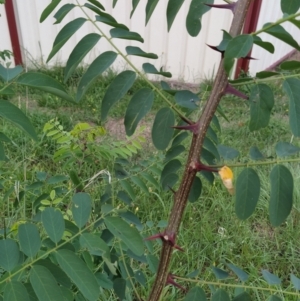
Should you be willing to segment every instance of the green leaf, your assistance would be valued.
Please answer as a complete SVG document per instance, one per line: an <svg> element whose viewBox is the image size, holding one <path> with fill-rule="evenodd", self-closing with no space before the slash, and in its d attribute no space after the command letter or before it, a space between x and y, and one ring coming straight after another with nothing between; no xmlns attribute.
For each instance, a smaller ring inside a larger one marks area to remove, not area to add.
<svg viewBox="0 0 300 301"><path fill-rule="evenodd" d="M125 115L124 123L126 131L126 135L129 136L133 135L139 122L151 109L153 104L154 99L154 95L153 91L149 88L143 88L139 90L132 96L132 97L128 105Z"/></svg>
<svg viewBox="0 0 300 301"><path fill-rule="evenodd" d="M132 187L127 180L124 180L120 181L120 183L123 188L128 194L131 198L133 200L135 200L136 197L134 191Z"/></svg>
<svg viewBox="0 0 300 301"><path fill-rule="evenodd" d="M56 37L54 41L52 49L48 57L46 62L48 63L51 59L63 46L76 31L87 21L85 18L78 18L66 24L60 31Z"/></svg>
<svg viewBox="0 0 300 301"><path fill-rule="evenodd" d="M82 260L75 255L72 251L64 249L56 251L56 258L60 266L73 282L86 299L90 301L97 301L99 297L100 292L98 284L95 276ZM60 300L59 298L56 300Z"/></svg>
<svg viewBox="0 0 300 301"><path fill-rule="evenodd" d="M29 257L34 257L37 253L39 250L41 245L41 241L38 229L36 225L29 223L24 223L26 224L21 224L18 228L18 234L20 246L23 253Z"/></svg>
<svg viewBox="0 0 300 301"><path fill-rule="evenodd" d="M105 10L104 6L98 1L96 0L86 0L96 6L102 10Z"/></svg>
<svg viewBox="0 0 300 301"><path fill-rule="evenodd" d="M159 0L147 0L146 11L146 15L145 26L146 26L153 12L156 7L157 4Z"/></svg>
<svg viewBox="0 0 300 301"><path fill-rule="evenodd" d="M113 9L116 5L118 0L113 0Z"/></svg>
<svg viewBox="0 0 300 301"><path fill-rule="evenodd" d="M100 40L101 36L95 33L91 33L83 37L75 47L69 57L64 71L64 82L68 81L67 80L72 74L83 59L87 54L97 43Z"/></svg>
<svg viewBox="0 0 300 301"><path fill-rule="evenodd" d="M121 278L116 278L113 282L113 288L115 292L116 295L118 296L119 300L123 300L125 299L126 285L126 280L125 280Z"/></svg>
<svg viewBox="0 0 300 301"><path fill-rule="evenodd" d="M240 280L240 281L244 282L248 280L249 276L247 273L238 267L230 263L228 263L226 264L228 268L229 268L237 275Z"/></svg>
<svg viewBox="0 0 300 301"><path fill-rule="evenodd" d="M143 51L143 50L138 47L131 46L127 46L126 49L127 56L128 55L132 55L142 57L153 59L157 59L159 57L156 54L152 53L147 53Z"/></svg>
<svg viewBox="0 0 300 301"><path fill-rule="evenodd" d="M206 149L218 160L216 161L220 161L220 157L217 147L215 145L209 138L205 137L204 139L203 146Z"/></svg>
<svg viewBox="0 0 300 301"><path fill-rule="evenodd" d="M199 33L201 30L202 25L201 24L201 20L203 15L210 10L210 7L204 4L213 4L214 0L192 0L190 4L189 10L186 19L186 27L188 32L192 37L196 37Z"/></svg>
<svg viewBox="0 0 300 301"><path fill-rule="evenodd" d="M111 107L125 95L132 86L136 78L136 73L133 71L127 70L118 74L109 86L106 91L106 92L102 101L101 110L101 120L105 120Z"/></svg>
<svg viewBox="0 0 300 301"><path fill-rule="evenodd" d="M91 64L81 79L79 83L76 97L76 101L79 102L88 89L92 84L96 78L106 70L115 60L118 54L112 51L107 51L98 56Z"/></svg>
<svg viewBox="0 0 300 301"><path fill-rule="evenodd" d="M290 14L288 15L294 14L299 10L300 6L300 2L297 0L291 0L287 1L285 0L281 0L281 9L284 15L285 14Z"/></svg>
<svg viewBox="0 0 300 301"><path fill-rule="evenodd" d="M282 63L281 63L279 67L281 68L279 69L286 70L293 70L300 69L300 62L298 61L286 61Z"/></svg>
<svg viewBox="0 0 300 301"><path fill-rule="evenodd" d="M168 1L167 12L167 16L168 30L169 32L176 16L182 5L184 1L185 0L170 0Z"/></svg>
<svg viewBox="0 0 300 301"><path fill-rule="evenodd" d="M217 48L221 51L225 51L229 42L232 40L232 36L227 32L225 30L221 30L223 31L223 38L220 44L219 44Z"/></svg>
<svg viewBox="0 0 300 301"><path fill-rule="evenodd" d="M7 282L5 286L4 297L3 301L30 301L28 293L25 286L20 282L18 281L13 281Z"/></svg>
<svg viewBox="0 0 300 301"><path fill-rule="evenodd" d="M219 268L213 266L212 269L213 272L215 276L218 280L222 280L227 278L229 277L229 273Z"/></svg>
<svg viewBox="0 0 300 301"><path fill-rule="evenodd" d="M8 82L10 81L21 73L23 70L22 66L17 66L13 68L6 68L0 64L0 78L2 78L4 82ZM2 95L2 90L1 93Z"/></svg>
<svg viewBox="0 0 300 301"><path fill-rule="evenodd" d="M0 266L5 270L9 272L10 272L15 268L18 263L20 255L18 244L13 240L8 238L9 239L6 239L0 240Z"/></svg>
<svg viewBox="0 0 300 301"><path fill-rule="evenodd" d="M175 95L175 100L178 105L189 109L194 110L198 108L198 106L196 103L200 101L199 97L195 94L190 91L186 90L182 90L184 91L178 91Z"/></svg>
<svg viewBox="0 0 300 301"><path fill-rule="evenodd" d="M113 287L113 282L108 277L106 274L98 273L95 274L95 275L97 279L99 286L105 289L112 289Z"/></svg>
<svg viewBox="0 0 300 301"><path fill-rule="evenodd" d="M178 145L173 147L168 150L165 156L164 163L165 163L173 159L178 156L183 152L185 151L185 147L182 145Z"/></svg>
<svg viewBox="0 0 300 301"><path fill-rule="evenodd" d="M125 29L121 28L114 28L110 30L110 34L112 38L116 38L128 40L133 40L138 41L143 43L144 41L144 39L138 33L129 31Z"/></svg>
<svg viewBox="0 0 300 301"><path fill-rule="evenodd" d="M142 175L141 176L155 186L155 187L158 191L160 188L160 186L156 180L152 175L145 172L144 172L140 174Z"/></svg>
<svg viewBox="0 0 300 301"><path fill-rule="evenodd" d="M147 283L147 279L142 270L137 270L139 271L135 272L135 276L134 274L136 281L137 281L144 287L145 287Z"/></svg>
<svg viewBox="0 0 300 301"><path fill-rule="evenodd" d="M155 147L160 150L165 150L168 146L173 137L174 129L171 127L174 126L175 121L175 117L173 111L168 107L166 107L159 110L156 115L155 118L152 129L152 140Z"/></svg>
<svg viewBox="0 0 300 301"><path fill-rule="evenodd" d="M292 36L292 35L285 30L281 25L276 25L264 31L267 33L275 37L291 46L299 51L300 51L300 47L297 42ZM266 23L263 28L264 28L272 24L273 23Z"/></svg>
<svg viewBox="0 0 300 301"><path fill-rule="evenodd" d="M251 301L251 297L250 296L247 292L244 292L240 294L235 297L232 301Z"/></svg>
<svg viewBox="0 0 300 301"><path fill-rule="evenodd" d="M189 291L183 300L184 301L207 301L206 295L202 288L196 286L189 290Z"/></svg>
<svg viewBox="0 0 300 301"><path fill-rule="evenodd" d="M251 88L251 92L249 101L250 103L250 120L249 127L250 131L255 131L267 126L269 122L272 109L274 105L274 97L272 89L268 86L264 84L257 84Z"/></svg>
<svg viewBox="0 0 300 301"><path fill-rule="evenodd" d="M0 132L0 141L7 142L7 143L11 143L11 141L4 133Z"/></svg>
<svg viewBox="0 0 300 301"><path fill-rule="evenodd" d="M65 223L61 211L52 207L49 207L42 211L42 222L46 232L50 238L54 243L58 243L61 239L65 230Z"/></svg>
<svg viewBox="0 0 300 301"><path fill-rule="evenodd" d="M178 145L188 137L189 137L188 133L187 132L183 132L179 134L173 139L172 146L173 147Z"/></svg>
<svg viewBox="0 0 300 301"><path fill-rule="evenodd" d="M221 289L219 289L213 294L212 301L230 301L230 298L228 294L225 290Z"/></svg>
<svg viewBox="0 0 300 301"><path fill-rule="evenodd" d="M283 89L287 95L289 99L289 121L290 127L292 132L294 136L300 137L300 103L299 99L300 91L300 79L290 78L286 79L283 83Z"/></svg>
<svg viewBox="0 0 300 301"><path fill-rule="evenodd" d="M13 123L19 127L25 132L32 138L37 141L37 136L33 127L26 115L18 108L8 101L4 100L0 100L0 117L1 117Z"/></svg>
<svg viewBox="0 0 300 301"><path fill-rule="evenodd" d="M145 184L140 178L141 177L135 176L131 176L130 178L132 181L134 183L142 190L148 195L149 195L149 190Z"/></svg>
<svg viewBox="0 0 300 301"><path fill-rule="evenodd" d="M109 249L106 243L98 235L90 233L83 233L80 237L79 242L80 240L80 244L83 248L87 248L90 254L93 255L99 256L108 257L110 256L109 251Z"/></svg>
<svg viewBox="0 0 300 301"><path fill-rule="evenodd" d="M49 178L46 180L47 184L51 185L63 182L69 180L68 177L67 177L63 175L55 175L57 176L53 176Z"/></svg>
<svg viewBox="0 0 300 301"><path fill-rule="evenodd" d="M239 152L237 150L227 146L223 145L218 145L217 148L220 155L222 157L226 160L232 160L239 156Z"/></svg>
<svg viewBox="0 0 300 301"><path fill-rule="evenodd" d="M197 201L199 198L201 194L202 188L202 183L199 177L195 177L190 191L189 194L188 198L189 202L193 203Z"/></svg>
<svg viewBox="0 0 300 301"><path fill-rule="evenodd" d="M279 157L283 157L290 156L299 152L300 150L300 148L295 146L290 143L286 142L278 142L276 145L275 149L276 151L276 155Z"/></svg>
<svg viewBox="0 0 300 301"><path fill-rule="evenodd" d="M155 66L149 63L144 63L142 66L143 69L145 73L152 74L161 75L169 78L173 76L172 75L170 72L158 71Z"/></svg>
<svg viewBox="0 0 300 301"><path fill-rule="evenodd" d="M269 209L270 220L272 225L276 227L283 223L290 213L293 203L293 187L294 187L292 174L290 172L285 166L281 165L276 165L272 170L270 175L271 187L271 191Z"/></svg>
<svg viewBox="0 0 300 301"><path fill-rule="evenodd" d="M207 131L207 134L206 135L216 144L218 144L218 137L216 133L212 127L210 125Z"/></svg>
<svg viewBox="0 0 300 301"><path fill-rule="evenodd" d="M58 265L53 263L50 259L40 259L42 260L38 260L35 264L47 268L55 278L57 282L61 285L67 287L65 288L70 288L72 284L70 280L66 274L62 271Z"/></svg>
<svg viewBox="0 0 300 301"><path fill-rule="evenodd" d="M204 148L202 148L201 153L201 159L202 159L208 163L210 165L215 165L216 163L216 159L214 155L209 151Z"/></svg>
<svg viewBox="0 0 300 301"><path fill-rule="evenodd" d="M52 0L51 2L43 11L40 18L40 23L42 23L51 13L57 6L60 2L62 0Z"/></svg>
<svg viewBox="0 0 300 301"><path fill-rule="evenodd" d="M291 281L295 289L299 291L300 289L300 279L293 274L291 272L290 277Z"/></svg>
<svg viewBox="0 0 300 301"><path fill-rule="evenodd" d="M236 191L235 210L236 214L240 219L244 220L252 215L256 207L259 198L260 192L260 181L259 177L254 169L250 168L245 168L239 175L236 182Z"/></svg>
<svg viewBox="0 0 300 301"><path fill-rule="evenodd" d="M74 100L67 92L61 84L50 76L36 72L30 72L22 74L20 77L18 77L16 81L18 84L41 90L50 93L68 101L73 102Z"/></svg>
<svg viewBox="0 0 300 301"><path fill-rule="evenodd" d="M161 173L160 183L162 184L164 178L170 174L172 174L176 173L181 166L181 162L177 159L174 159L166 164L163 169Z"/></svg>
<svg viewBox="0 0 300 301"><path fill-rule="evenodd" d="M57 21L53 24L57 24L61 23L61 22L64 18L75 6L74 4L67 4L63 5L55 14L54 17L56 20Z"/></svg>
<svg viewBox="0 0 300 301"><path fill-rule="evenodd" d="M96 9L96 13L98 14L96 17L96 21L99 22L101 22L105 24L113 27L118 28L125 29L123 30L129 31L128 27L123 24L118 23L115 18L114 18L110 15L102 12ZM95 8L86 4L85 5L85 6L90 8L91 10L95 11Z"/></svg>
<svg viewBox="0 0 300 301"><path fill-rule="evenodd" d="M118 217L105 217L104 220L106 225L108 229L115 237L120 239L132 252L139 256L143 254L144 252L144 247L143 240L140 234L136 228L132 227L127 223Z"/></svg>
<svg viewBox="0 0 300 301"><path fill-rule="evenodd" d="M179 180L179 176L177 174L171 173L172 174L168 174L166 177L165 176L161 182L161 185L164 191L168 190L174 186L178 181Z"/></svg>
<svg viewBox="0 0 300 301"><path fill-rule="evenodd" d="M133 224L136 226L139 231L141 231L143 229L143 225L139 219L135 214L130 211L125 211L127 212L120 212L119 215L121 217L127 221L128 223Z"/></svg>
<svg viewBox="0 0 300 301"><path fill-rule="evenodd" d="M255 36L254 35L253 40L254 38L253 43L259 46L264 49L273 54L275 52L275 48L273 44L272 43L263 41L259 36Z"/></svg>
<svg viewBox="0 0 300 301"><path fill-rule="evenodd" d="M243 34L245 35L240 35L236 37L229 41L228 45L227 45L224 57L224 66L227 73L229 73L232 67L234 62L234 58L237 58L246 57L250 51L253 45L253 37L250 35Z"/></svg>
<svg viewBox="0 0 300 301"><path fill-rule="evenodd" d="M130 14L130 18L132 18L132 16L134 13L138 4L139 4L140 0L132 0L132 9Z"/></svg>
<svg viewBox="0 0 300 301"><path fill-rule="evenodd" d="M266 280L269 285L280 285L281 283L281 281L279 277L271 273L267 270L262 270L262 274L264 279Z"/></svg>
<svg viewBox="0 0 300 301"><path fill-rule="evenodd" d="M279 73L277 72L266 71L263 71L256 73L256 77L260 79L268 78L274 76L279 75Z"/></svg>
<svg viewBox="0 0 300 301"><path fill-rule="evenodd" d="M92 201L88 193L81 192L74 195L72 201L73 201L72 210L73 217L78 227L81 228L86 224L89 219L92 209Z"/></svg>
<svg viewBox="0 0 300 301"><path fill-rule="evenodd" d="M39 300L48 301L54 301L61 300L61 293L58 285L57 284L56 280L49 270L43 266L35 265L31 267L30 276L30 282L33 288L33 289Z"/></svg>

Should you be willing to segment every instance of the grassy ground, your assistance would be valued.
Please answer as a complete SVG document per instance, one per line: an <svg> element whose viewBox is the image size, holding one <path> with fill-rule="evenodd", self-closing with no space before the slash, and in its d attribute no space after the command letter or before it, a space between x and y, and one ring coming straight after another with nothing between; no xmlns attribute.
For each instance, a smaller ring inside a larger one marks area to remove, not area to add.
<svg viewBox="0 0 300 301"><path fill-rule="evenodd" d="M213 264L223 269L225 261L239 266L250 274L250 278L246 284L255 287L268 287L261 275L261 270L266 269L282 278L282 288L274 286L279 291L293 288L288 277L291 272L300 277L300 245L299 241L300 231L300 185L298 164L288 164L292 171L295 180L294 207L291 215L285 223L276 229L272 228L268 219L269 183L269 174L272 166L259 166L255 167L259 174L262 184L260 200L254 214L246 221L238 221L234 211L234 197L231 197L218 179L211 185L203 179L203 191L201 197L197 202L188 205L180 231L178 242L184 249L184 253L176 252L173 259L171 272L181 277L186 277L193 272L193 278L187 281L177 281L185 286L191 286L193 280L217 282L210 268ZM23 203L14 202L25 186L36 181L36 172L44 171L53 174L68 174L70 167L53 161L53 154L57 147L53 141L42 133L43 125L53 118L57 118L66 131L70 131L77 122L87 122L94 125L99 125L99 113L101 101L107 87L113 78L113 73L99 80L90 90L81 104L77 106L67 103L49 95L42 94L29 90L20 90L21 105L27 112L39 135L40 139L37 143L33 143L17 129L1 120L1 130L12 139L13 144L6 144L6 150L9 161L0 164L0 177L2 188L0 195L3 200L0 205L10 227L18 219L25 219L30 215L36 196L33 192L25 196ZM273 85L276 103L269 126L256 133L248 130L249 108L245 101L232 97L227 97L222 100L221 106L229 121L225 121L221 116L222 131L219 135L220 143L236 148L241 154L238 160L225 164L249 162L249 149L254 144L268 157L275 157L275 144L279 141L290 141L292 137L288 127L288 108L287 101L278 82ZM172 195L168 192L159 191L152 187L153 193L147 194L135 186L136 200L130 205L144 225L143 232L144 236L159 232L165 227L172 204ZM153 160L153 165L162 166L162 154L157 152L147 143L145 148L129 159L130 163L135 166L134 173L139 174L142 168L140 162ZM88 164L81 168L81 177L85 179L91 178L98 170L112 168L114 163L104 158L99 158L100 164ZM123 115L130 97L128 94L112 111L110 124L121 124L119 120ZM148 139L154 112L163 105L157 98L153 112L146 118L144 136ZM178 300L178 289L171 287L165 291L164 301ZM147 286L138 290L145 299L154 277L144 265L145 272L149 275ZM100 182L88 191L97 199L99 192L103 193L105 186ZM115 140L115 133L106 135L99 143L109 145ZM253 290L258 300L265 300L269 293ZM146 83L139 80L130 91L131 95ZM60 80L62 76L62 70L58 68L50 74ZM66 85L71 89L79 80L74 77ZM158 241L154 245L154 254L159 256L160 247ZM113 176L114 190L118 190L118 179ZM114 203L124 208L124 204L115 198ZM70 184L59 184L57 187L70 188ZM234 168L235 178L239 173L241 168ZM240 284L234 280L230 280L223 283ZM294 137L293 143L298 146L300 141ZM296 298L289 296L284 300L296 300ZM185 155L180 157L184 164ZM54 189L50 184L46 189ZM234 288L228 289L234 294ZM202 92L206 89L202 84ZM62 188L61 194L66 193ZM10 186L14 188L9 192Z"/></svg>

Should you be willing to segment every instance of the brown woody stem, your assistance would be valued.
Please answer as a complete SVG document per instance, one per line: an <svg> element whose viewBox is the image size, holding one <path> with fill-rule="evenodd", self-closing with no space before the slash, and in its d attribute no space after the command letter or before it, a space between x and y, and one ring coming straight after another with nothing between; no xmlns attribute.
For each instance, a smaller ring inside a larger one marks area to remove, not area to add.
<svg viewBox="0 0 300 301"><path fill-rule="evenodd" d="M174 233L176 237L188 199L189 193L194 179L197 172L197 168L194 168L199 160L204 139L208 128L226 88L228 83L228 78L223 66L223 59L222 59L219 66L218 72L214 81L213 89L200 118L197 124L199 130L194 132L188 158L182 180L179 189L174 196L174 205L171 212L168 225L166 229L166 233ZM149 296L148 301L159 301L160 297L168 279L169 271L169 267L173 250L173 246L164 240L161 253L159 265L155 281ZM238 0L236 8L235 15L233 19L230 31L230 35L234 37L241 33L241 32L249 6L252 0Z"/></svg>

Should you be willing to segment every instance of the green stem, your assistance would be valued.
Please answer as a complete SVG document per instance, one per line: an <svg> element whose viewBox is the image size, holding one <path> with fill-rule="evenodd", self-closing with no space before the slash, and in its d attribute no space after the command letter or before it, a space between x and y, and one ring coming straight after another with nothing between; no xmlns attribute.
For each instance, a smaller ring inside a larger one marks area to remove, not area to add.
<svg viewBox="0 0 300 301"><path fill-rule="evenodd" d="M109 38L101 29L94 20L90 19L90 18L83 8L83 6L79 5L78 0L76 0L77 3L80 8L87 18L97 29L100 33L108 42L117 52L126 62L141 78L145 80L152 89L165 101L166 101L169 106L184 120L188 121L188 120L182 112L177 108L176 108L172 102L168 100L166 96L162 93L160 89L159 89L150 81L148 79L143 73L139 71L137 67L130 61L126 55L122 53L118 47L113 43L112 38Z"/></svg>
<svg viewBox="0 0 300 301"><path fill-rule="evenodd" d="M286 17L280 19L273 23L272 23L269 25L255 32L254 32L250 34L254 36L267 31L269 29L283 23L287 21L289 21L296 18L296 17L300 16L300 13L296 13L291 15L290 15Z"/></svg>
<svg viewBox="0 0 300 301"><path fill-rule="evenodd" d="M222 287L239 288L255 290L262 291L267 291L273 293L278 293L278 289L266 288L254 286L239 284L231 284L219 282L210 281L193 279L174 276L176 279L188 282L191 282L204 285L213 285L218 287ZM281 291L282 294L296 296L300 297L300 293L298 292L293 292Z"/></svg>

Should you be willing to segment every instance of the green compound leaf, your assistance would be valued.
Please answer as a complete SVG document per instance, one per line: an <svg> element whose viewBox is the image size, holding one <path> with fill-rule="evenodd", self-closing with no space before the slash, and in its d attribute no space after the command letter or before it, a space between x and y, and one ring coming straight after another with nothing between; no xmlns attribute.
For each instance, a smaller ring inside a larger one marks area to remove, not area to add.
<svg viewBox="0 0 300 301"><path fill-rule="evenodd" d="M279 157L283 157L290 156L299 152L300 150L300 148L295 146L290 143L286 142L278 142L276 145L275 149L276 151L276 155Z"/></svg>
<svg viewBox="0 0 300 301"><path fill-rule="evenodd" d="M56 20L57 21L53 24L57 24L61 23L61 22L64 18L75 6L74 4L66 4L64 5L58 10L54 16L54 17Z"/></svg>
<svg viewBox="0 0 300 301"><path fill-rule="evenodd" d="M27 224L21 224L18 228L18 235L19 239L20 247L24 254L31 258L35 256L39 250L41 246L41 241L38 229L36 225L29 223L25 223Z"/></svg>
<svg viewBox="0 0 300 301"><path fill-rule="evenodd" d="M62 249L57 251L55 255L59 265L62 269L74 283L85 298L90 301L97 301L99 297L100 291L95 275L92 272L82 260L76 256L76 254L69 250L65 249ZM61 299L58 298L56 301Z"/></svg>
<svg viewBox="0 0 300 301"><path fill-rule="evenodd" d="M96 78L106 70L115 60L118 54L112 51L107 51L98 56L91 64L81 79L79 83L76 97L76 101L79 102L88 89L92 84Z"/></svg>
<svg viewBox="0 0 300 301"><path fill-rule="evenodd" d="M136 74L134 71L126 70L117 75L108 88L102 101L101 112L101 120L105 120L107 117L109 111L114 104L122 98L126 94L133 84L136 78Z"/></svg>
<svg viewBox="0 0 300 301"><path fill-rule="evenodd" d="M46 232L50 238L54 243L58 243L61 239L65 230L65 224L63 216L60 210L49 207L50 208L45 208L45 209L42 213L42 222Z"/></svg>
<svg viewBox="0 0 300 301"><path fill-rule="evenodd" d="M204 4L213 4L214 0L192 0L190 4L189 10L186 19L186 27L188 32L192 37L196 37L200 32L202 27L201 20L203 15L210 10L210 7Z"/></svg>
<svg viewBox="0 0 300 301"><path fill-rule="evenodd" d="M143 51L143 50L138 47L131 46L127 46L126 49L127 56L128 55L132 55L142 57L153 59L157 59L159 57L156 54L152 53L147 53Z"/></svg>
<svg viewBox="0 0 300 301"><path fill-rule="evenodd" d="M133 135L140 120L151 110L153 103L154 99L154 95L153 91L149 88L142 88L133 95L130 101L126 111L125 116L124 123L126 131L126 135L129 136Z"/></svg>
<svg viewBox="0 0 300 301"><path fill-rule="evenodd" d="M19 127L25 132L32 138L37 141L37 136L33 127L26 115L18 108L8 101L0 99L0 117L1 117L13 123Z"/></svg>
<svg viewBox="0 0 300 301"><path fill-rule="evenodd" d="M26 288L21 282L12 280L14 281L7 282L5 286L4 293L4 297L3 301L30 301L28 293Z"/></svg>
<svg viewBox="0 0 300 301"><path fill-rule="evenodd" d="M228 294L225 290L221 289L219 289L213 294L212 301L230 301L230 298Z"/></svg>
<svg viewBox="0 0 300 301"><path fill-rule="evenodd" d="M62 300L61 299L61 292L56 280L49 270L43 266L35 265L31 268L30 275L30 282L35 293L39 300L52 301Z"/></svg>
<svg viewBox="0 0 300 301"><path fill-rule="evenodd" d="M271 187L271 191L269 209L270 220L272 225L276 227L283 223L290 213L293 203L293 190L294 184L293 177L291 173L288 168L282 165L276 165L272 170L270 175Z"/></svg>
<svg viewBox="0 0 300 301"><path fill-rule="evenodd" d="M145 73L152 74L160 75L170 78L172 77L172 74L170 72L158 71L155 66L149 63L144 63L142 66L143 69Z"/></svg>
<svg viewBox="0 0 300 301"><path fill-rule="evenodd" d="M184 301L207 301L206 295L203 289L199 287L196 286L189 290L188 294L187 294L183 300Z"/></svg>
<svg viewBox="0 0 300 301"><path fill-rule="evenodd" d="M75 47L69 57L64 71L64 82L68 81L67 80L72 74L83 59L87 54L97 43L100 40L101 36L97 34L93 33L91 33L82 38L79 42Z"/></svg>
<svg viewBox="0 0 300 301"><path fill-rule="evenodd" d="M138 33L129 31L125 29L121 28L114 28L110 30L110 34L112 38L116 38L128 40L133 40L138 41L143 43L144 41L144 40Z"/></svg>
<svg viewBox="0 0 300 301"><path fill-rule="evenodd" d="M194 110L198 108L197 104L200 100L198 96L190 91L186 90L182 90L184 91L178 91L175 95L175 100L178 105L189 109Z"/></svg>
<svg viewBox="0 0 300 301"><path fill-rule="evenodd" d="M240 281L244 282L248 280L249 276L247 273L238 267L230 263L228 263L226 264L228 268L232 270L238 277L240 280Z"/></svg>
<svg viewBox="0 0 300 301"><path fill-rule="evenodd" d="M284 91L287 95L289 99L289 124L292 132L294 136L300 137L300 103L299 99L300 91L300 79L291 78L290 79L286 79L283 83L283 89Z"/></svg>
<svg viewBox="0 0 300 301"><path fill-rule="evenodd" d="M120 239L133 253L139 256L141 256L144 252L144 245L143 240L139 232L136 228L130 226L129 224L118 217L106 217L105 216L104 221L108 229L115 237Z"/></svg>
<svg viewBox="0 0 300 301"><path fill-rule="evenodd" d="M36 72L29 72L23 74L19 77L18 77L16 81L18 84L41 90L50 93L68 101L73 102L74 100L67 92L62 85L51 77L47 75Z"/></svg>
<svg viewBox="0 0 300 301"><path fill-rule="evenodd" d="M196 202L199 198L201 194L202 188L202 183L199 177L195 177L188 197L189 202L193 203Z"/></svg>
<svg viewBox="0 0 300 301"><path fill-rule="evenodd" d="M72 203L73 201L72 207L72 211L73 217L77 226L81 228L86 224L89 219L92 209L92 201L88 193L81 192L74 195L73 198Z"/></svg>
<svg viewBox="0 0 300 301"><path fill-rule="evenodd" d="M146 15L145 26L146 26L153 12L156 7L157 4L159 0L147 0L146 11Z"/></svg>
<svg viewBox="0 0 300 301"><path fill-rule="evenodd" d="M224 57L224 67L228 75L234 63L234 58L237 58L246 57L250 51L253 45L253 37L250 35L240 35L236 37L229 41L228 45L227 45Z"/></svg>
<svg viewBox="0 0 300 301"><path fill-rule="evenodd" d="M285 14L290 14L288 15L294 14L299 10L300 6L300 2L297 0L291 0L287 1L285 0L281 0L281 9L284 15Z"/></svg>
<svg viewBox="0 0 300 301"><path fill-rule="evenodd" d="M52 0L51 2L43 11L40 18L40 23L42 23L51 13L57 6L61 1L62 0Z"/></svg>
<svg viewBox="0 0 300 301"><path fill-rule="evenodd" d="M168 30L169 32L176 16L182 5L184 1L185 0L170 0L168 1L167 12L167 16Z"/></svg>
<svg viewBox="0 0 300 301"><path fill-rule="evenodd" d="M250 131L255 131L267 126L269 123L271 112L274 105L274 97L273 92L270 87L264 84L259 84L252 87L249 101L250 103L250 120L249 127Z"/></svg>
<svg viewBox="0 0 300 301"><path fill-rule="evenodd" d="M155 147L159 150L165 150L168 146L173 136L174 130L172 127L174 126L175 120L174 112L168 107L166 107L159 110L156 115L155 118L152 129L152 140Z"/></svg>
<svg viewBox="0 0 300 301"><path fill-rule="evenodd" d="M55 39L53 45L52 49L48 57L46 62L48 63L53 57L63 46L76 31L87 21L85 18L78 18L74 20L65 25L58 34Z"/></svg>
<svg viewBox="0 0 300 301"><path fill-rule="evenodd" d="M291 46L299 51L300 51L300 47L297 42L292 36L292 35L285 30L281 25L276 25L264 31L267 33L275 37ZM272 24L271 23L267 23L263 26L266 27Z"/></svg>
<svg viewBox="0 0 300 301"><path fill-rule="evenodd" d="M281 281L279 277L271 273L267 270L262 270L262 274L265 280L266 280L269 285L280 285L281 283Z"/></svg>
<svg viewBox="0 0 300 301"><path fill-rule="evenodd" d="M5 81L3 82L8 82L10 81L21 73L23 70L22 66L17 66L13 68L6 68L0 64L0 80L1 78ZM1 95L3 92L4 91L1 91Z"/></svg>
<svg viewBox="0 0 300 301"><path fill-rule="evenodd" d="M239 175L236 182L236 191L235 210L236 214L240 219L244 220L250 217L253 213L256 207L257 203L259 199L260 191L260 181L259 177L254 169L250 168L245 168Z"/></svg>

